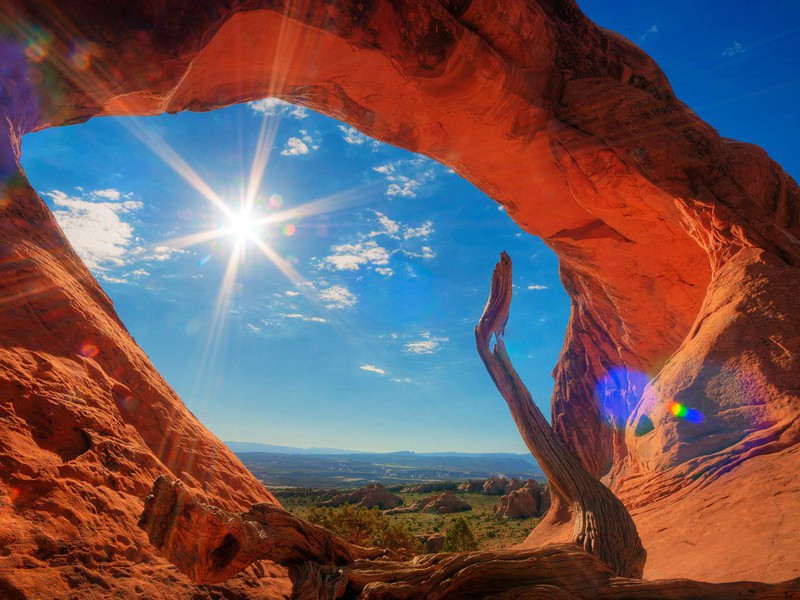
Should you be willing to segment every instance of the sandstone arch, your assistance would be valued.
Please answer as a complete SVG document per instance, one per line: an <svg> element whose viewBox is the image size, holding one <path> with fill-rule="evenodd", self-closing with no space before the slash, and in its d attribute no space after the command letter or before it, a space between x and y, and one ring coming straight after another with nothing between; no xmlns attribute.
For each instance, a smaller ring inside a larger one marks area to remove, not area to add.
<svg viewBox="0 0 800 600"><path fill-rule="evenodd" d="M271 498L218 441L188 413L119 322L107 297L72 251L19 166L20 139L25 133L99 116L211 109L272 94L342 119L371 136L428 155L448 165L495 198L524 230L541 237L560 255L562 280L574 304L552 398L555 430L595 475L604 477L631 510L649 554L646 576L777 580L800 575L791 549L799 532L797 468L800 321L794 304L800 247L797 184L757 147L722 139L674 96L658 66L630 42L589 22L571 0L539 0L527 3L435 0L333 2L248 0L224 6L216 1L133 1L109 8L86 0L56 3L15 0L0 7L2 67L0 78L0 235L1 245L0 398L0 535L11 550L3 569L39 554L52 568L42 575L56 591L70 576L89 581L56 558L84 553L96 564L108 547L126 558L119 568L135 575L134 557L150 556L135 528L140 499L156 475L168 470L213 504L235 511ZM41 406L69 406L93 448L63 466L38 450L25 424L6 399L13 396ZM64 514L78 516L102 534L79 532L84 546L69 544L74 532L63 522L44 543L36 519L51 523ZM674 399L703 411L701 425L673 419L664 404ZM563 536L561 512L554 509L531 543ZM88 334L102 351L95 359L77 357L74 351ZM45 59L34 63L24 54L32 40L46 45ZM768 507L754 514L744 502L766 490ZM69 60L77 43L90 55L85 69ZM611 371L615 376L598 403L594 387ZM138 402L136 410L120 411L120 390ZM161 564L148 586L170 585ZM645 390L633 380L635 371L655 378ZM34 318L57 305L60 319ZM123 458L112 472L105 466L112 454ZM700 534L705 546L691 545Z"/></svg>

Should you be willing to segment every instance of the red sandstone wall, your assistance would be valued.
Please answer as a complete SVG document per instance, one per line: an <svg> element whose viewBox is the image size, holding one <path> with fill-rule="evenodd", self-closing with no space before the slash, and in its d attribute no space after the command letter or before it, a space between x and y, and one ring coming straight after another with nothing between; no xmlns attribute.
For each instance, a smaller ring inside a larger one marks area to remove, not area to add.
<svg viewBox="0 0 800 600"><path fill-rule="evenodd" d="M796 477L800 373L796 351L800 339L795 304L800 227L797 184L758 148L722 139L674 96L658 66L630 42L589 22L570 0L533 2L423 1L299 2L284 4L250 0L231 10L214 1L128 2L115 5L75 0L57 3L13 2L0 8L4 65L0 102L1 245L0 398L0 505L0 584L26 590L45 581L64 590L72 579L92 590L92 572L105 582L112 567L134 579L147 572L152 590L173 587L164 564L152 557L134 526L142 493L155 475L168 470L228 509L271 498L228 451L195 420L153 368L116 317L110 302L74 254L18 167L20 135L97 116L209 109L273 94L337 117L378 139L430 156L452 167L504 205L521 228L543 238L557 253L574 309L556 374L552 419L559 433L597 476L603 476L632 509L650 555L646 575L724 580L745 578L775 580L800 575L792 550L800 528ZM620 365L654 379L643 395L625 372L613 382L620 392L598 399L595 384ZM26 61L23 49L36 31L53 35L45 61ZM66 59L75 40L93 43L90 67L79 71ZM703 410L701 425L675 419L666 410L673 399ZM549 524L535 531L530 543L564 534L554 514ZM93 359L77 354L87 339L101 350ZM24 564L52 567L26 574ZM256 574L233 585L256 585Z"/></svg>

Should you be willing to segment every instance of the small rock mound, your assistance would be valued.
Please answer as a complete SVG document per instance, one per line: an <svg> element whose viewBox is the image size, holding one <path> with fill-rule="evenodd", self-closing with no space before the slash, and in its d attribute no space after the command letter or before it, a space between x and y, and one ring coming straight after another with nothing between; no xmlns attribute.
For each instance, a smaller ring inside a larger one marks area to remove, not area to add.
<svg viewBox="0 0 800 600"><path fill-rule="evenodd" d="M319 506L334 507L338 507L344 505L345 503L363 508L393 509L402 505L403 501L400 497L388 491L385 487L380 484L371 484L363 488L347 494L342 494L335 496L329 500L319 504Z"/></svg>
<svg viewBox="0 0 800 600"><path fill-rule="evenodd" d="M441 514L447 514L472 510L471 505L457 497L452 491L448 490L440 494L427 497L418 501L413 504L420 512L431 512Z"/></svg>

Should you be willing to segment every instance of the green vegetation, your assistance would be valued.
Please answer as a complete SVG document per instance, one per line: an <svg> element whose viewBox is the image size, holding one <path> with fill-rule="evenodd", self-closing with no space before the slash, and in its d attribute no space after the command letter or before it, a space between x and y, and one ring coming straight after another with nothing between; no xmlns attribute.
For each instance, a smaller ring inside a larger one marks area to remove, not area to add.
<svg viewBox="0 0 800 600"><path fill-rule="evenodd" d="M312 507L308 510L306 518L311 522L322 526L336 533L349 542L363 546L386 548L393 550L402 556L411 556L421 551L421 544L414 534L408 529L404 523L393 520L376 509L365 509L345 504L341 507Z"/></svg>
<svg viewBox="0 0 800 600"><path fill-rule="evenodd" d="M457 492L456 495L467 502L472 506L472 510L464 513L442 515L427 513L409 513L390 515L377 514L382 524L377 531L370 529L369 540L378 539L372 535L381 536L385 530L387 536L395 535L394 531L402 531L413 536L437 533L446 534L460 517L464 520L473 534L478 549L483 550L503 549L521 543L536 525L537 519L510 520L497 517L492 510L499 502L499 496L487 496L482 494ZM329 525L324 521L327 517L319 516L324 509L314 508L315 504L326 500L341 490L317 490L292 488L275 492L284 507L298 516L332 529L344 537L353 541L343 529L336 529L344 526L341 521L348 522L345 518ZM405 507L431 493L410 493L393 487L392 491L402 497ZM366 545L397 548L396 545L367 541ZM398 530L389 530L387 525L394 525ZM360 531L355 527L356 534Z"/></svg>
<svg viewBox="0 0 800 600"><path fill-rule="evenodd" d="M478 550L478 545L470 528L466 520L462 517L458 517L453 524L448 530L446 534L443 549L446 552L463 552Z"/></svg>

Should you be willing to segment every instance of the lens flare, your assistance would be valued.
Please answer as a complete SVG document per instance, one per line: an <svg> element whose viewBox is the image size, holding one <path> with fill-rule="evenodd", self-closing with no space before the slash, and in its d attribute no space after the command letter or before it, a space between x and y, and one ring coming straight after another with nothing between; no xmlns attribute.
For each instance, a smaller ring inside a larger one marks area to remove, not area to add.
<svg viewBox="0 0 800 600"><path fill-rule="evenodd" d="M290 223L283 226L282 229L283 234L287 236L292 236L296 233L296 229L297 229L295 225L291 223Z"/></svg>
<svg viewBox="0 0 800 600"><path fill-rule="evenodd" d="M698 410L689 408L681 403L673 401L668 404L668 409L671 414L677 418L684 419L691 423L700 423L703 419L702 414Z"/></svg>
<svg viewBox="0 0 800 600"><path fill-rule="evenodd" d="M95 358L99 353L99 348L91 342L85 342L79 347L78 354L83 357L90 358Z"/></svg>

